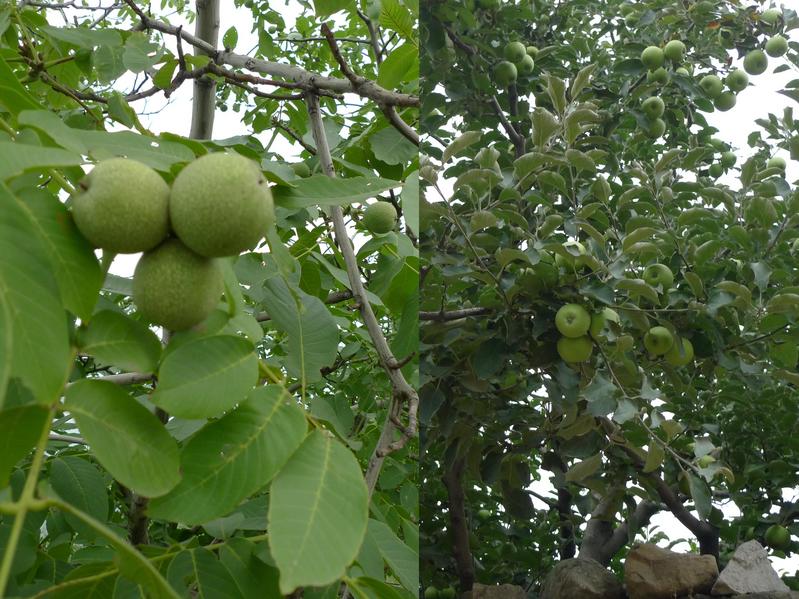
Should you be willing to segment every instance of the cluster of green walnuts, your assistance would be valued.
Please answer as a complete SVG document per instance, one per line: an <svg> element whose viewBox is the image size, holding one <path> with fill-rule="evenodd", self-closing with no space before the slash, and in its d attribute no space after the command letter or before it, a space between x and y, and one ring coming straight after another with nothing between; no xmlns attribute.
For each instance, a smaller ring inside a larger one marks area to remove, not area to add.
<svg viewBox="0 0 799 599"><path fill-rule="evenodd" d="M607 307L592 315L582 305L571 303L562 306L556 313L555 325L561 336L557 343L557 351L561 358L568 363L588 362L593 352L594 340L600 336L608 320L618 321L618 314ZM672 366L685 366L693 360L694 352L690 340L674 336L668 328L659 325L651 327L644 335L643 344L648 353L653 356L661 356ZM674 278L668 266L661 264L652 264L645 269L645 279L658 280L666 287L667 278Z"/></svg>
<svg viewBox="0 0 799 599"><path fill-rule="evenodd" d="M177 331L188 329L206 318L216 306L223 292L223 274L219 258L234 255L255 247L276 221L272 195L258 164L236 153L210 153L192 162L179 173L170 187L155 170L133 159L117 158L101 161L80 184L80 190L72 197L72 213L78 229L95 246L113 254L143 253L135 269L133 280L133 299L139 312L148 322Z"/></svg>
<svg viewBox="0 0 799 599"><path fill-rule="evenodd" d="M700 87L713 103L714 108L722 112L730 110L736 105L738 94L749 86L749 75L755 76L764 73L768 66L768 56L775 57L783 56L788 50L788 42L783 36L776 34L767 39L762 48L756 48L748 52L744 58L743 69L733 69L724 80L714 73L703 75L698 83ZM673 73L692 78L693 69L690 64L684 64L686 46L682 41L675 39L666 43L664 47L650 46L642 51L640 58L647 70L647 83L663 85L670 81L671 71L667 70L666 65L671 64L675 67ZM660 97L654 95L645 99L642 103L641 108L646 118L645 131L651 137L657 139L666 132L666 124L662 117L666 106ZM759 20L769 29L776 27L783 14L777 9L769 9L760 14ZM730 35L719 35L723 46L729 49L734 47L734 41ZM624 5L628 17L634 14L632 5Z"/></svg>

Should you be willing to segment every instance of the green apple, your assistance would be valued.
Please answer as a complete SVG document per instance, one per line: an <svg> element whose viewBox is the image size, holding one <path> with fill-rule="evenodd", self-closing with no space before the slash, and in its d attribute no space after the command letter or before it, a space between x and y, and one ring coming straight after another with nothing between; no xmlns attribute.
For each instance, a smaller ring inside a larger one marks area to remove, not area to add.
<svg viewBox="0 0 799 599"><path fill-rule="evenodd" d="M506 60L518 64L527 54L525 45L518 41L514 41L509 43L505 46L503 54Z"/></svg>
<svg viewBox="0 0 799 599"><path fill-rule="evenodd" d="M588 336L576 337L578 338L562 337L557 341L557 349L558 353L563 360L569 363L577 363L589 360L593 351L593 345L591 340Z"/></svg>
<svg viewBox="0 0 799 599"><path fill-rule="evenodd" d="M456 591L454 587L449 586L439 591L439 599L455 599L456 595Z"/></svg>
<svg viewBox="0 0 799 599"><path fill-rule="evenodd" d="M748 86L749 78L746 72L740 69L735 69L726 77L726 84L729 89L734 92L737 93L743 90Z"/></svg>
<svg viewBox="0 0 799 599"><path fill-rule="evenodd" d="M654 287L661 284L664 291L670 288L674 280L674 276L670 268L666 264L655 263L647 266L643 273L644 280L650 285Z"/></svg>
<svg viewBox="0 0 799 599"><path fill-rule="evenodd" d="M651 328L644 336L644 345L651 355L664 355L672 346L674 341L671 332L666 328L662 326L656 326Z"/></svg>
<svg viewBox="0 0 799 599"><path fill-rule="evenodd" d="M678 487L681 493L690 497L691 496L689 475L685 472L681 471L678 477Z"/></svg>
<svg viewBox="0 0 799 599"><path fill-rule="evenodd" d="M535 65L533 58L526 54L518 64L518 72L523 75L529 75L533 73Z"/></svg>
<svg viewBox="0 0 799 599"><path fill-rule="evenodd" d="M727 150L728 146L726 142L717 138L711 138L708 143L716 150L720 152Z"/></svg>
<svg viewBox="0 0 799 599"><path fill-rule="evenodd" d="M517 66L513 63L508 61L502 61L497 64L494 70L494 78L497 85L501 87L506 87L515 82L518 76Z"/></svg>
<svg viewBox="0 0 799 599"><path fill-rule="evenodd" d="M482 509L477 512L477 518L483 521L488 520L491 516L491 512L486 509Z"/></svg>
<svg viewBox="0 0 799 599"><path fill-rule="evenodd" d="M766 164L767 168L777 168L785 170L787 165L785 160L781 157L773 157L768 160Z"/></svg>
<svg viewBox="0 0 799 599"><path fill-rule="evenodd" d="M648 123L647 133L651 138L655 139L659 138L665 134L666 129L666 125L664 119L657 118Z"/></svg>
<svg viewBox="0 0 799 599"><path fill-rule="evenodd" d="M649 71L647 75L647 82L657 84L663 85L667 84L670 78L668 71L665 68L661 67L651 71Z"/></svg>
<svg viewBox="0 0 799 599"><path fill-rule="evenodd" d="M681 63L683 59L686 48L684 43L679 40L670 40L665 46L663 52L666 59L676 63Z"/></svg>
<svg viewBox="0 0 799 599"><path fill-rule="evenodd" d="M555 321L556 328L564 337L575 338L583 336L588 332L591 322L591 318L589 314L583 307L578 304L570 303L561 307L556 314Z"/></svg>
<svg viewBox="0 0 799 599"><path fill-rule="evenodd" d="M749 52L744 59L743 65L746 72L751 75L759 75L765 72L768 66L768 59L764 51L759 49L757 49Z"/></svg>
<svg viewBox="0 0 799 599"><path fill-rule="evenodd" d="M714 103L715 108L721 111L725 112L733 108L736 104L737 100L735 94L731 92L723 92L715 98Z"/></svg>
<svg viewBox="0 0 799 599"><path fill-rule="evenodd" d="M528 55L534 58L536 57L539 51L539 50L536 46L532 45L526 47L526 51Z"/></svg>
<svg viewBox="0 0 799 599"><path fill-rule="evenodd" d="M784 55L788 50L788 43L786 39L780 35L775 35L768 40L765 45L765 50L768 55L772 57L778 57Z"/></svg>
<svg viewBox="0 0 799 599"><path fill-rule="evenodd" d="M684 366L688 364L693 360L694 354L694 350L690 340L678 337L670 349L666 353L664 356L665 360L670 364L674 366Z"/></svg>
<svg viewBox="0 0 799 599"><path fill-rule="evenodd" d="M699 85L710 98L715 98L721 94L723 90L723 84L721 80L718 76L711 74L705 76L699 81Z"/></svg>
<svg viewBox="0 0 799 599"><path fill-rule="evenodd" d="M625 16L624 19L625 25L630 28L632 28L636 26L638 22L640 15L634 12Z"/></svg>
<svg viewBox="0 0 799 599"><path fill-rule="evenodd" d="M737 157L734 152L730 151L726 151L721 154L721 163L724 168L730 168L735 165L736 161L737 161Z"/></svg>
<svg viewBox="0 0 799 599"><path fill-rule="evenodd" d="M663 66L665 57L662 49L656 46L649 46L642 51L641 60L646 67L651 71Z"/></svg>
<svg viewBox="0 0 799 599"><path fill-rule="evenodd" d="M709 166L708 172L711 177L716 178L720 177L723 173L724 170L722 165L719 163L715 163Z"/></svg>
<svg viewBox="0 0 799 599"><path fill-rule="evenodd" d="M690 72L685 68L684 67L680 67L675 70L675 74L679 74L688 77L690 76Z"/></svg>
<svg viewBox="0 0 799 599"><path fill-rule="evenodd" d="M783 526L775 524L766 529L764 539L767 545L775 549L786 549L790 544L790 532Z"/></svg>
<svg viewBox="0 0 799 599"><path fill-rule="evenodd" d="M439 599L440 595L439 591L436 587L432 586L428 586L424 592L424 599Z"/></svg>
<svg viewBox="0 0 799 599"><path fill-rule="evenodd" d="M665 105L662 99L656 96L652 96L643 101L641 107L643 112L651 119L657 118L663 115L665 109Z"/></svg>
<svg viewBox="0 0 799 599"><path fill-rule="evenodd" d="M782 13L779 9L774 8L764 11L760 16L760 20L765 23L769 25L774 25L778 20L781 17Z"/></svg>

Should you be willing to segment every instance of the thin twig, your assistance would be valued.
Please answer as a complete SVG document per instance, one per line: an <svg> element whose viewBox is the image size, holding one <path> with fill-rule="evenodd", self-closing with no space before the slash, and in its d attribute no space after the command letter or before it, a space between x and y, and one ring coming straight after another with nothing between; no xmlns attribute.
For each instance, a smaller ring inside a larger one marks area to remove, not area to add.
<svg viewBox="0 0 799 599"><path fill-rule="evenodd" d="M351 241L348 236L341 206L332 206L331 211L335 238L343 256L354 299L358 300L362 318L382 364L391 382L392 388L392 403L381 434L380 441L373 451L365 476L370 495L373 491L383 462L387 455L402 448L416 434L417 426L418 393L406 380L401 370L401 365L394 356L373 311L359 271L358 264ZM309 93L306 100L313 135L323 173L331 178L335 176L332 157L322 121L318 96ZM406 427L397 427L396 420L405 401L408 405L408 423ZM394 427L399 428L401 435L400 439L392 442Z"/></svg>

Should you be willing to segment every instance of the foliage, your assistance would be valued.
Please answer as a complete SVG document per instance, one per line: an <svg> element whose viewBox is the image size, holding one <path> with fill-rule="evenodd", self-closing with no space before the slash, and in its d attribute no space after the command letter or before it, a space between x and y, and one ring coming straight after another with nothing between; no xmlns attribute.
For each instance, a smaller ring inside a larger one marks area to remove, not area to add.
<svg viewBox="0 0 799 599"><path fill-rule="evenodd" d="M697 82L708 73L730 73L732 64L777 32L797 28L799 20L792 10L781 11L773 26L760 20L761 8L734 2L602 1L480 3L442 0L429 3L421 17L423 85L422 129L426 134L421 213L422 281L422 495L422 560L422 586L513 581L535 589L555 560L581 553L618 568L630 541L645 534L651 514L668 509L693 533L690 542L723 560L742 538L762 538L771 523L786 524L795 539L781 555L796 551L797 511L787 489L797 488L797 355L799 298L796 259L799 196L783 170L765 165L774 152L790 150L794 160L799 137L792 106L751 123L740 113L735 124L754 128L735 168L710 169L730 147L709 120L714 100ZM567 303L578 303L595 315L610 307L587 362L567 364L558 357L555 312ZM642 338L655 325L692 342L696 357L682 368L646 351ZM504 89L491 78L511 40L533 47L534 72ZM670 62L649 74L640 59L643 50L676 38L685 43L685 64ZM672 285L649 284L643 270L653 263L666 264L675 277ZM770 59L769 74L799 66L795 42L784 58ZM656 95L666 104L663 116L651 102L648 115L641 103ZM781 93L797 100L795 80ZM487 520L475 516L482 508L492 512Z"/></svg>
<svg viewBox="0 0 799 599"><path fill-rule="evenodd" d="M91 6L17 2L0 5L0 389L0 596L294 597L336 597L344 583L355 598L413 597L418 576L418 512L414 430L401 427L416 405L396 391L396 379L417 380L417 344L416 147L403 129L417 120L416 3L410 0L389 0L367 6L340 0L291 3L296 24L286 23L287 10L254 0L243 2L259 43L245 58L235 52L240 32L224 31L214 62L191 47L202 43L166 22L191 24L196 17L185 1L169 0L143 10L132 0ZM155 169L168 184L195 157L224 150L257 160L274 193L278 221L255 251L224 259L224 300L198 327L159 338L131 302L131 279L108 273L115 256L103 251L102 260L72 222L69 198L93 163L115 156L130 157ZM200 141L171 130L155 136L143 123L147 97L152 109L181 86L203 77L216 83L214 103L220 111L237 111L249 135ZM330 221L342 206L357 249L356 276L363 275L368 292L363 302L352 284ZM363 210L373 197L392 202L403 219L387 234L370 236L362 222ZM321 95L325 135L340 180L326 178L305 100ZM384 335L400 366L386 361L378 342ZM336 24L336 42L318 36L326 20ZM364 304L370 302L377 317L377 329L367 329ZM357 85L342 74L342 61L362 80ZM280 156L276 139L294 150Z"/></svg>

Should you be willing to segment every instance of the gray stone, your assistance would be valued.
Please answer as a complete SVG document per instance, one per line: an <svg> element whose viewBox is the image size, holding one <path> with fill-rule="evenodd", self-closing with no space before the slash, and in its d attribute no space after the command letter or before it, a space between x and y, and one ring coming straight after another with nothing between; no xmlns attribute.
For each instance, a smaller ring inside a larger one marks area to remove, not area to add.
<svg viewBox="0 0 799 599"><path fill-rule="evenodd" d="M773 592L754 593L730 595L726 596L725 599L799 599L799 591L791 591L783 592L775 591ZM705 594L699 594L697 595L691 595L689 599L718 599L718 595L714 596Z"/></svg>
<svg viewBox="0 0 799 599"><path fill-rule="evenodd" d="M642 544L631 550L625 564L625 584L630 599L668 599L692 593L708 593L719 575L715 559L709 555L683 554L670 551L651 544Z"/></svg>
<svg viewBox="0 0 799 599"><path fill-rule="evenodd" d="M711 591L711 595L729 595L762 592L786 592L790 590L782 581L777 573L772 567L766 550L755 539L742 544L737 548L729 562L719 576Z"/></svg>
<svg viewBox="0 0 799 599"><path fill-rule="evenodd" d="M540 597L542 599L623 599L625 595L621 584L616 577L594 560L579 558L560 561L547 576Z"/></svg>
<svg viewBox="0 0 799 599"><path fill-rule="evenodd" d="M491 586L478 583L474 583L472 590L461 595L461 599L527 599L527 594L522 587L510 584L506 584Z"/></svg>

